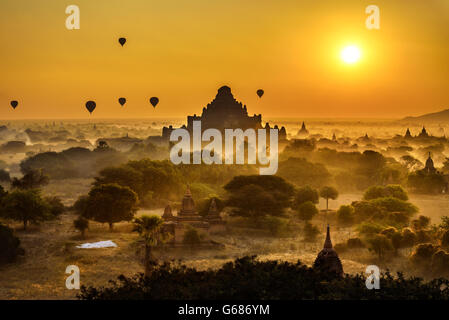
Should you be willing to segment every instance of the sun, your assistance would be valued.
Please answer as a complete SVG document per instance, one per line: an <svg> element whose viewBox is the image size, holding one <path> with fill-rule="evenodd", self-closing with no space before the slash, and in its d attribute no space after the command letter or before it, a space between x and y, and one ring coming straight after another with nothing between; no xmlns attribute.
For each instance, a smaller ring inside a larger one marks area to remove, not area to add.
<svg viewBox="0 0 449 320"><path fill-rule="evenodd" d="M349 64L353 64L359 61L361 57L361 53L359 48L357 46L351 45L350 46L346 46L341 52L341 58L345 63Z"/></svg>

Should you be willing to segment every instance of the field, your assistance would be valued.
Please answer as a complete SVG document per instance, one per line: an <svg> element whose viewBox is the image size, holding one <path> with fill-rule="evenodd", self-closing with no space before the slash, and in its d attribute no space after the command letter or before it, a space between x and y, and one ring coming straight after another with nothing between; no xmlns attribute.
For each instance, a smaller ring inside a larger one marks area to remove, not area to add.
<svg viewBox="0 0 449 320"><path fill-rule="evenodd" d="M77 290L68 290L65 286L65 270L68 265L77 265L81 270L81 285L107 285L109 281L121 274L130 276L143 270L141 245L137 234L132 232L132 224L124 222L116 224L113 232L109 232L107 225L91 222L86 238L82 239L72 225L75 215L71 212L61 215L58 220L44 222L38 226L33 226L25 233L19 224L13 224L26 252L16 263L1 267L0 272L0 299L76 299ZM304 243L300 234L287 237L267 237L251 233L251 230L234 229L226 236L214 236L213 239L225 245L225 249L213 250L172 249L160 251L156 254L160 260L173 260L177 263L181 262L199 269L216 268L226 262L245 255L256 255L261 259L277 259L291 261L299 260L308 265L312 264L323 243L324 235L322 233L316 243ZM449 202L446 196L412 196L411 201L420 207L420 213L432 217L432 223L438 223L440 218L449 208ZM340 254L345 272L350 273L364 272L367 265L376 263L374 256L366 249L358 249L347 253ZM118 248L88 249L78 249L74 246L87 242L93 242L111 239L117 244ZM406 259L399 257L388 261L387 266L380 265L381 269L401 270L408 274ZM332 230L332 240L334 244L341 242L352 235L345 229ZM330 203L333 208L361 197L356 194L342 194L337 201ZM321 215L314 219L315 224L324 230L324 222ZM162 209L143 212L147 214L162 214ZM402 249L400 256L410 255L410 249ZM325 204L320 203L320 208Z"/></svg>

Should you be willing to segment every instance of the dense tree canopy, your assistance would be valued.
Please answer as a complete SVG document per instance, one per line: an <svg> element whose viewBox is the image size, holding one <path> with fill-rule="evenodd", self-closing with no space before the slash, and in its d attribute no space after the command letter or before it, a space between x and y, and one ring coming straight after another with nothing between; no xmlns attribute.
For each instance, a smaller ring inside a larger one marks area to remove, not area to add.
<svg viewBox="0 0 449 320"><path fill-rule="evenodd" d="M347 300L358 300L362 299L385 300L449 299L449 280L437 279L427 282L419 278L405 278L400 272L396 277L388 272L381 274L380 280L381 290L367 290L365 284L365 276L361 274L353 275L346 275L342 279L330 274L324 274L299 262L295 263L275 261L258 261L253 257L245 257L225 264L217 270L198 271L190 267L165 263L155 268L150 275L145 278L142 273L131 278L120 276L118 281L113 281L109 287L82 287L78 298L92 300L103 299L107 300L126 299L138 300L142 299L157 300L171 299L192 300L200 299L207 300L298 300L306 299Z"/></svg>
<svg viewBox="0 0 449 320"><path fill-rule="evenodd" d="M51 212L52 206L41 197L39 190L33 189L23 190L17 189L10 192L1 199L0 216L22 222L25 230L29 223L35 223L52 218Z"/></svg>
<svg viewBox="0 0 449 320"><path fill-rule="evenodd" d="M124 221L131 221L136 211L137 207L136 207L138 199L136 193L129 188L120 186L116 184L105 184L103 185L95 186L90 190L84 210L83 217L103 223L108 223L111 230L113 227L113 223Z"/></svg>

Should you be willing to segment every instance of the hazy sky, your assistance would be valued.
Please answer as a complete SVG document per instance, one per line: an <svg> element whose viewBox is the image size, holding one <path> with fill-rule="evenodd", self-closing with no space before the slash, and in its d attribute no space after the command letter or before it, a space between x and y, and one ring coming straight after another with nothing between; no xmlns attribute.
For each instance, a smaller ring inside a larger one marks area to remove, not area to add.
<svg viewBox="0 0 449 320"><path fill-rule="evenodd" d="M343 1L329 0L159 0L0 0L0 119L53 118L126 118L181 117L195 113L200 114L203 107L212 100L220 86L229 85L237 99L247 105L249 113L261 113L266 117L366 117L389 118L433 112L449 107L449 0L347 0ZM65 8L72 4L78 5L81 12L81 30L67 30ZM341 49L350 44L358 46L363 54L361 60L353 65L344 64L339 57ZM380 7L380 30L367 30L365 9L371 3ZM86 100L96 100L97 108L91 116L84 107ZM155 110L147 101L152 96L159 96L160 102ZM124 108L118 105L117 98L124 96L128 101ZM129 40L122 49L117 39L123 36ZM19 106L14 111L9 104L10 100L19 100ZM255 93L261 87L266 92L260 100Z"/></svg>

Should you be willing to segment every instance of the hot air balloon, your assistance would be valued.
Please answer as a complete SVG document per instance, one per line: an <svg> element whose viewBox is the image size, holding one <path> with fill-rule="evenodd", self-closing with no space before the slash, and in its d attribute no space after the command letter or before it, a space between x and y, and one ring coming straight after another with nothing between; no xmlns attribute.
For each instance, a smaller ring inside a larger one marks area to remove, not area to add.
<svg viewBox="0 0 449 320"><path fill-rule="evenodd" d="M118 99L118 100L121 106L123 106L126 102L126 98L122 98L124 97Z"/></svg>
<svg viewBox="0 0 449 320"><path fill-rule="evenodd" d="M125 39L127 38L119 38L119 40L118 40L122 47L123 47L127 40Z"/></svg>
<svg viewBox="0 0 449 320"><path fill-rule="evenodd" d="M87 102L86 103L86 108L90 113L91 115L92 113L95 109L96 107L96 103L93 101L89 101Z"/></svg>
<svg viewBox="0 0 449 320"><path fill-rule="evenodd" d="M264 94L264 90L260 89L258 91L257 89L257 94L259 97L260 99Z"/></svg>
<svg viewBox="0 0 449 320"><path fill-rule="evenodd" d="M156 107L157 103L158 105L159 99L156 97L152 97L151 99L150 97L150 103L154 106L152 107Z"/></svg>
<svg viewBox="0 0 449 320"><path fill-rule="evenodd" d="M10 102L11 105L14 110L18 105L18 101L13 100L13 101Z"/></svg>

